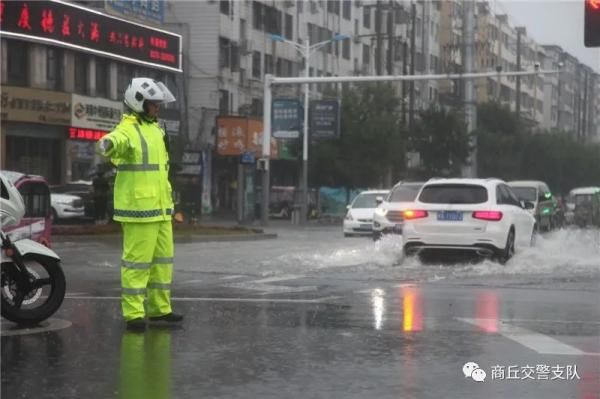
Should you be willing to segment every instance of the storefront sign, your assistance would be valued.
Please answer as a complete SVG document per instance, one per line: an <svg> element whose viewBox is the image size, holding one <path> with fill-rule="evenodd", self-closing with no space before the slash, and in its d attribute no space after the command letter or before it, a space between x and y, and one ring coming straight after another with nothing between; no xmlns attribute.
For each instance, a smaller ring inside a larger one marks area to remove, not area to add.
<svg viewBox="0 0 600 399"><path fill-rule="evenodd" d="M73 127L69 127L69 139L74 140L97 141L108 133L105 131L89 129Z"/></svg>
<svg viewBox="0 0 600 399"><path fill-rule="evenodd" d="M17 87L3 86L1 96L1 119L4 121L12 121L27 122L69 126L71 123L71 95L66 93Z"/></svg>
<svg viewBox="0 0 600 399"><path fill-rule="evenodd" d="M154 21L161 24L164 23L164 17L165 1L163 0L106 0L107 7L110 9L127 16L136 17Z"/></svg>
<svg viewBox="0 0 600 399"><path fill-rule="evenodd" d="M181 72L182 64L181 60L182 40L181 35L128 21L77 5L59 1L2 1L0 9L0 30L3 37L23 39L87 51L96 54L169 70Z"/></svg>
<svg viewBox="0 0 600 399"><path fill-rule="evenodd" d="M97 130L110 131L120 122L123 106L121 102L100 98L83 96L74 94L72 96L72 114L71 125L77 127Z"/></svg>
<svg viewBox="0 0 600 399"><path fill-rule="evenodd" d="M217 153L221 155L238 156L242 155L244 152L251 151L255 152L257 157L261 157L262 149L263 126L262 121L255 120L243 117L235 117L227 116L217 118ZM277 139L271 138L271 159L277 159Z"/></svg>

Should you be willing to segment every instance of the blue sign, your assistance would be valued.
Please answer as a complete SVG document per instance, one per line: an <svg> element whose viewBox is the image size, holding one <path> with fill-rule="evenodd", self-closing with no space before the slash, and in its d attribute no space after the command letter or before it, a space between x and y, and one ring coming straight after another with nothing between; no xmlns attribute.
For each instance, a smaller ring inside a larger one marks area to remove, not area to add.
<svg viewBox="0 0 600 399"><path fill-rule="evenodd" d="M124 15L136 17L141 17L145 19L152 20L161 24L164 23L165 0L107 0L106 3L112 9Z"/></svg>
<svg viewBox="0 0 600 399"><path fill-rule="evenodd" d="M272 103L272 136L279 139L296 139L300 137L302 131L303 113L301 102L295 99L274 99Z"/></svg>
<svg viewBox="0 0 600 399"><path fill-rule="evenodd" d="M244 152L241 157L241 163L244 164L254 164L255 162L255 152L249 151L245 152Z"/></svg>

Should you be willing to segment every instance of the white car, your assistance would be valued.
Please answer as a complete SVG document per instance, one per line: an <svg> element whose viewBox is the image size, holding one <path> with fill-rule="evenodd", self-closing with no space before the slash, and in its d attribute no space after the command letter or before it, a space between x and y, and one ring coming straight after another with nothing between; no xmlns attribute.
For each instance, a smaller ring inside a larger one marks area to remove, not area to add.
<svg viewBox="0 0 600 399"><path fill-rule="evenodd" d="M527 210L532 208L534 204L527 202L521 202L505 182L498 179L432 179L425 184L419 193L412 209L404 211L403 247L406 255L437 253L467 253L496 259L503 263L510 259L517 249L532 245L535 240L537 229L535 217Z"/></svg>
<svg viewBox="0 0 600 399"><path fill-rule="evenodd" d="M373 220L373 216L375 209L377 206L377 198L385 196L390 192L386 190L374 190L370 191L363 191L357 196L347 208L347 212L343 224L343 228L344 236L347 237L355 235L370 235L372 232Z"/></svg>
<svg viewBox="0 0 600 399"><path fill-rule="evenodd" d="M52 220L85 217L85 212L84 203L81 197L69 194L51 193Z"/></svg>
<svg viewBox="0 0 600 399"><path fill-rule="evenodd" d="M373 240L377 241L385 234L402 234L402 230L404 222L403 211L414 207L413 202L424 182L400 182L395 185L390 192L376 209L373 218Z"/></svg>

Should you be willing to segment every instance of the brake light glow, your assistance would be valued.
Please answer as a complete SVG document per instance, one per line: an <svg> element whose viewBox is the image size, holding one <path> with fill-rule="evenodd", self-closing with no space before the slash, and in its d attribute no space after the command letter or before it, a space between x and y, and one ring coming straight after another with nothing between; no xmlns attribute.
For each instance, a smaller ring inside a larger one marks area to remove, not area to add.
<svg viewBox="0 0 600 399"><path fill-rule="evenodd" d="M502 212L496 211L475 211L477 212L473 212L472 217L476 219L484 220L489 221L499 221L501 220L503 216Z"/></svg>
<svg viewBox="0 0 600 399"><path fill-rule="evenodd" d="M408 220L415 219L424 218L428 216L428 215L427 211L423 210L407 210L403 212L404 219Z"/></svg>

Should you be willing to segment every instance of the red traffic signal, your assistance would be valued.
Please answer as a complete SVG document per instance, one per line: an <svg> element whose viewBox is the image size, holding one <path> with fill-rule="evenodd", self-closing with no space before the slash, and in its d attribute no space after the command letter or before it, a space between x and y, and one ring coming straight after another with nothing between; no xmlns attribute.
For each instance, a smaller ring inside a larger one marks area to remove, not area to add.
<svg viewBox="0 0 600 399"><path fill-rule="evenodd" d="M600 47L600 0L585 0L585 15L584 42L586 47Z"/></svg>

